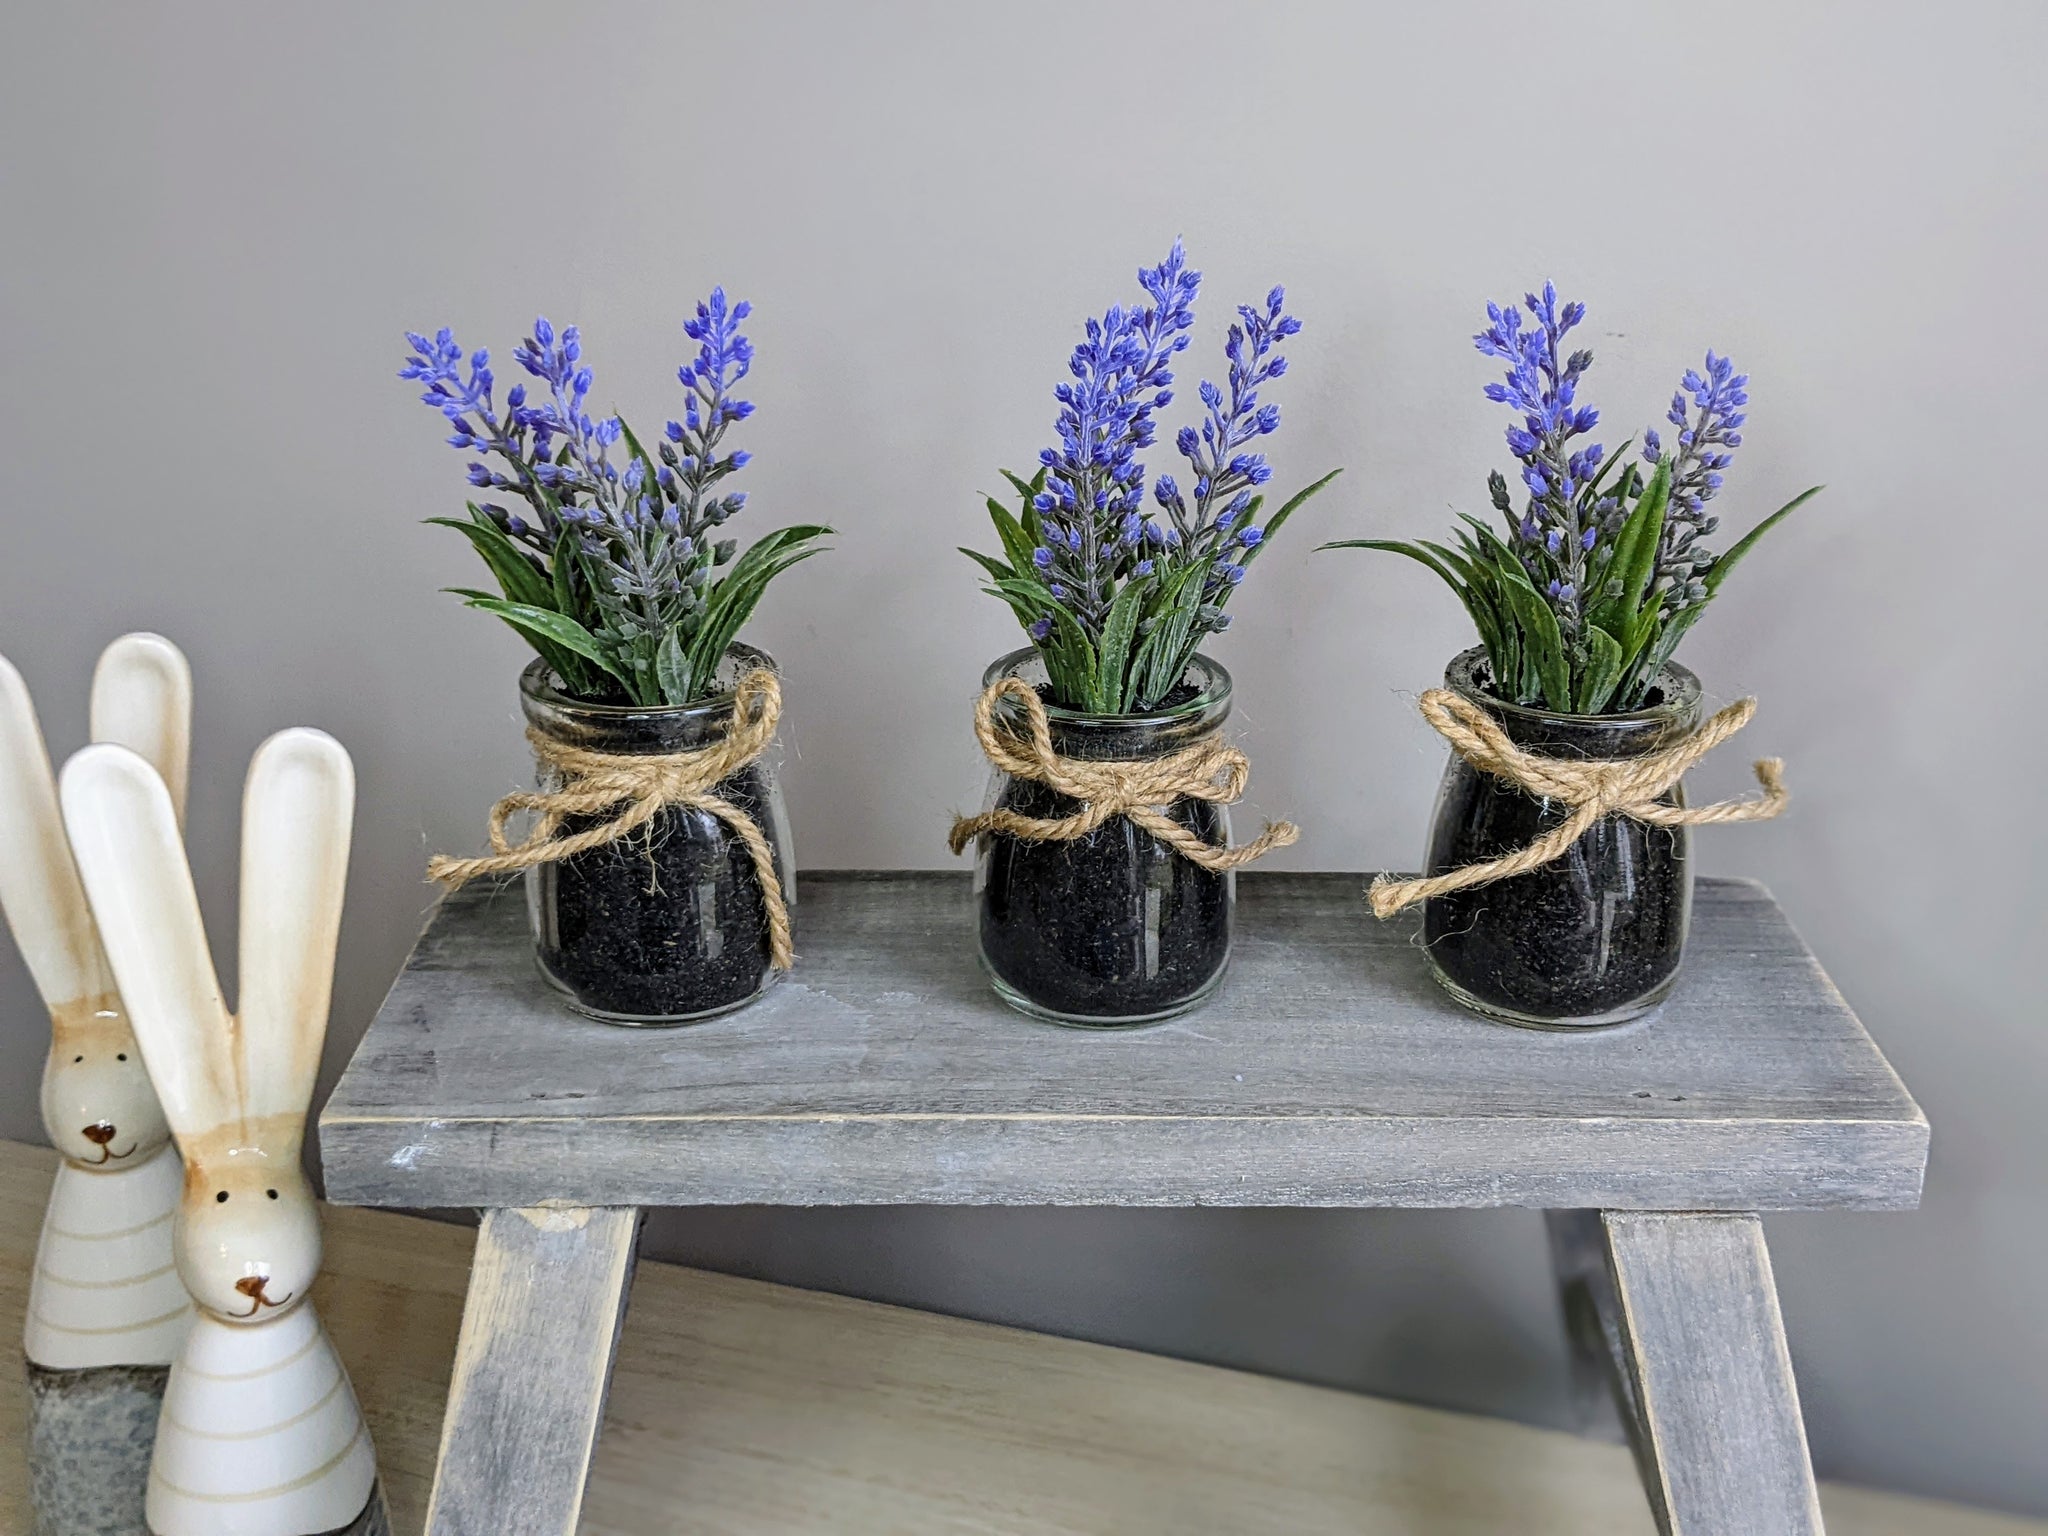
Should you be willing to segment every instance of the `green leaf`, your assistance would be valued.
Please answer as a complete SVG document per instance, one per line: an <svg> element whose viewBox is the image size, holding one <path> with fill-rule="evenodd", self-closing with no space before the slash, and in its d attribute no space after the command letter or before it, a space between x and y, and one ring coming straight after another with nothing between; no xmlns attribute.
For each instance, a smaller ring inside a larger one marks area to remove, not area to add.
<svg viewBox="0 0 2048 1536"><path fill-rule="evenodd" d="M1654 597L1651 591L1670 492L1671 470L1668 458L1660 462L1615 541L1614 550L1602 578L1602 592L1588 604L1587 618L1621 646L1633 651L1641 638L1641 608ZM1618 584L1620 591L1610 597L1605 590Z"/></svg>
<svg viewBox="0 0 2048 1536"><path fill-rule="evenodd" d="M1426 566L1453 588L1462 591L1463 583L1453 569L1420 543L1400 540L1370 539L1354 539L1327 542L1316 547L1318 551L1345 549L1363 549L1397 553Z"/></svg>
<svg viewBox="0 0 2048 1536"><path fill-rule="evenodd" d="M655 672L664 702L672 706L678 706L689 702L692 696L692 674L678 630L670 629L663 633L655 658Z"/></svg>
<svg viewBox="0 0 2048 1536"><path fill-rule="evenodd" d="M1727 573L1742 559L1761 537L1793 511L1823 490L1824 486L1816 485L1803 492L1754 527L1739 541L1718 557L1702 579L1711 598L1718 590Z"/></svg>
<svg viewBox="0 0 2048 1536"><path fill-rule="evenodd" d="M464 534L489 566L507 600L547 608L552 602L547 578L542 572L536 559L521 549L490 520L489 516L471 504L472 519L468 521L444 517L426 518L427 523L453 528Z"/></svg>
<svg viewBox="0 0 2048 1536"><path fill-rule="evenodd" d="M1597 714L1605 709L1622 674L1624 658L1620 644L1603 629L1589 625L1583 630L1588 652L1585 665L1576 680L1573 702L1574 713Z"/></svg>
<svg viewBox="0 0 2048 1536"><path fill-rule="evenodd" d="M989 556L965 547L959 547L959 552L971 559L995 580L1008 579L1014 575L1012 568Z"/></svg>
<svg viewBox="0 0 2048 1536"><path fill-rule="evenodd" d="M1502 590L1522 635L1525 650L1519 702L1529 702L1527 695L1536 694L1549 709L1568 713L1572 708L1570 667L1555 614L1517 563L1511 570L1500 570Z"/></svg>
<svg viewBox="0 0 2048 1536"><path fill-rule="evenodd" d="M728 647L757 604L771 581L788 568L822 551L814 546L814 541L833 532L823 525L794 525L766 535L740 555L726 575L710 586L698 629L689 642L688 657L692 682L700 691L709 688Z"/></svg>
<svg viewBox="0 0 2048 1536"><path fill-rule="evenodd" d="M1035 546L1015 517L994 498L987 498L986 504L1006 554L1016 572L1022 574L1034 569L1032 556Z"/></svg>
<svg viewBox="0 0 2048 1536"><path fill-rule="evenodd" d="M549 610L478 594L468 599L469 606L498 615L520 630L536 635L593 662L622 683L630 681L594 635L572 618Z"/></svg>
<svg viewBox="0 0 2048 1536"><path fill-rule="evenodd" d="M1340 467L1329 472L1288 499L1264 526L1265 538L1268 542L1286 522L1295 510L1334 480L1343 471ZM1264 548L1263 541L1258 548ZM1257 554L1256 548L1250 553Z"/></svg>
<svg viewBox="0 0 2048 1536"><path fill-rule="evenodd" d="M1116 595L1105 618L1099 644L1094 699L1090 706L1096 713L1116 713L1122 710L1126 693L1125 666L1149 585L1148 578L1137 578L1126 583Z"/></svg>
<svg viewBox="0 0 2048 1536"><path fill-rule="evenodd" d="M1129 702L1132 709L1156 705L1180 683L1198 641L1194 626L1202 604L1202 579L1208 567L1204 562L1191 562L1174 569L1162 583L1149 606L1158 620L1153 636L1157 641L1143 675L1134 679L1135 687Z"/></svg>

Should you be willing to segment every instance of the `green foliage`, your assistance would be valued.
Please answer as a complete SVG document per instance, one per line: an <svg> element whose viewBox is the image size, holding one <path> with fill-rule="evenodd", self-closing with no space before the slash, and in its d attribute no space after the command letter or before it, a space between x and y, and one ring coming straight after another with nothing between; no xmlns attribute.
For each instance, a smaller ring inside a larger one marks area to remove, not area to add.
<svg viewBox="0 0 2048 1536"><path fill-rule="evenodd" d="M1814 486L1779 509L1708 566L1691 587L1660 567L1671 493L1670 461L1660 462L1646 482L1633 464L1606 484L1621 455L1609 457L1586 496L1612 496L1620 506L1619 531L1591 550L1583 602L1561 605L1536 585L1512 542L1519 536L1511 513L1507 540L1478 518L1463 515L1454 548L1424 540L1353 539L1320 546L1381 550L1400 554L1431 569L1457 594L1480 634L1497 692L1512 702L1583 716L1640 709L1656 677L1732 569L1762 535L1821 489Z"/></svg>
<svg viewBox="0 0 2048 1536"><path fill-rule="evenodd" d="M461 588L449 589L474 608L499 616L527 641L573 696L597 702L620 702L649 707L686 705L717 692L719 663L775 576L821 550L817 542L833 530L821 525L797 525L769 533L735 558L732 544L703 550L686 579L675 583L673 601L628 605L600 594L574 530L565 525L549 559L516 543L487 511L471 503L469 519L434 518L427 521L462 531L481 555L499 584L500 594ZM711 570L729 564L724 576L712 577Z"/></svg>
<svg viewBox="0 0 2048 1536"><path fill-rule="evenodd" d="M1154 553L1149 574L1128 573L1109 583L1100 623L1087 623L1053 594L1052 585L1034 562L1034 553L1044 542L1044 530L1033 500L1044 490L1045 470L1029 480L1004 472L1020 503L1015 513L992 496L985 502L1003 552L1001 558L962 548L988 577L987 591L1005 601L1032 638L1045 664L1054 701L1065 707L1094 714L1129 714L1157 708L1181 681L1202 639L1229 622L1224 610L1236 585L1217 578L1218 563L1231 557L1208 545L1190 551ZM1287 500L1263 525L1263 539L1254 547L1233 549L1237 564L1248 569L1294 512L1340 473L1334 470ZM1237 526L1257 525L1263 497L1252 496Z"/></svg>

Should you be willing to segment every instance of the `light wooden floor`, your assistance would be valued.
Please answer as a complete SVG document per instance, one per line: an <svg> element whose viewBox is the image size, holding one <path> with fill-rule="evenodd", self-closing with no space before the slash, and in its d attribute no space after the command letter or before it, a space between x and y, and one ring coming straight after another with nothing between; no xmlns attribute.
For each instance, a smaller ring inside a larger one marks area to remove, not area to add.
<svg viewBox="0 0 2048 1536"><path fill-rule="evenodd" d="M650 1263L640 1269L583 1526L586 1536L796 1536L806 1533L1174 1536L1649 1536L1652 1526L1624 1450L1563 1435L1087 1344ZM329 1208L327 1275L316 1297L368 1414L400 1536L419 1532L467 1273L471 1234L461 1229L385 1213ZM1831 1536L2043 1536L2045 1525L1837 1486L1822 1490ZM35 1235L54 1157L0 1141L0 1331L18 1338ZM0 1391L0 1534L24 1533L23 1391L11 1373Z"/></svg>

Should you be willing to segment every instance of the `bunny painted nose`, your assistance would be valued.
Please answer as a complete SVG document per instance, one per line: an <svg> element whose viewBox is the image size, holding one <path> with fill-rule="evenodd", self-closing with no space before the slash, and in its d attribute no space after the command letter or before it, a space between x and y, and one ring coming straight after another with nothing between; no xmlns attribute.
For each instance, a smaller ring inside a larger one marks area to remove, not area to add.
<svg viewBox="0 0 2048 1536"><path fill-rule="evenodd" d="M81 1128L81 1134L87 1141L100 1149L100 1155L96 1162L103 1164L130 1156L137 1148L131 1147L127 1152L117 1153L112 1150L111 1145L117 1133L115 1125L107 1120L88 1124Z"/></svg>
<svg viewBox="0 0 2048 1536"><path fill-rule="evenodd" d="M265 1293L269 1281L267 1276L253 1275L236 1280L234 1290L251 1301L250 1311L243 1316L253 1317L265 1307L276 1308L291 1300L291 1293L277 1300L269 1299Z"/></svg>

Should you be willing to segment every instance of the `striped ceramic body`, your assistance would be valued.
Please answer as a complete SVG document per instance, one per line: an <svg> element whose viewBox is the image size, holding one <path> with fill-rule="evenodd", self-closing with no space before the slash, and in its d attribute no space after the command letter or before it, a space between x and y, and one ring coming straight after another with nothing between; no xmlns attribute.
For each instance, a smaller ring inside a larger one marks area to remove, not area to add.
<svg viewBox="0 0 2048 1536"><path fill-rule="evenodd" d="M195 1322L172 1370L157 1433L147 1495L148 1527L154 1536L313 1536L348 1529L363 1516L377 1491L373 1449L349 1380L310 1303L302 1303L257 1325L226 1323L203 1313Z"/></svg>
<svg viewBox="0 0 2048 1536"><path fill-rule="evenodd" d="M156 1150L141 1166L88 1169L68 1160L60 1166L45 1215L30 1292L24 1340L26 1357L37 1366L60 1370L119 1365L168 1365L175 1357L192 1321L192 1306L175 1270L172 1245L173 1222L182 1186L182 1165L167 1145Z"/></svg>

